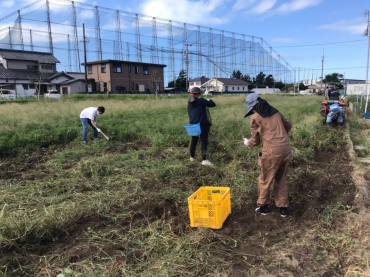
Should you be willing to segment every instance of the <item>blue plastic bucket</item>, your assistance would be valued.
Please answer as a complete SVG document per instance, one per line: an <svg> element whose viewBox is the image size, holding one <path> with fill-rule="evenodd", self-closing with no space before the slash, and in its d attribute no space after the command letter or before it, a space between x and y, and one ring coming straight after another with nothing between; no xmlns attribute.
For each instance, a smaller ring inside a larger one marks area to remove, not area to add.
<svg viewBox="0 0 370 277"><path fill-rule="evenodd" d="M201 132L200 123L196 124L187 124L184 126L187 131L190 137L191 136L197 136L201 134Z"/></svg>

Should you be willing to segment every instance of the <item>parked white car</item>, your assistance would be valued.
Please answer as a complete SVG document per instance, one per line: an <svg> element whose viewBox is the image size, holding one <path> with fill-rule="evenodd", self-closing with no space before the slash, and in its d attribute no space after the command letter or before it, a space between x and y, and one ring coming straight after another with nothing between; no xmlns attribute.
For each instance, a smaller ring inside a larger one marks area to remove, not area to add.
<svg viewBox="0 0 370 277"><path fill-rule="evenodd" d="M205 91L203 95L213 95L214 91Z"/></svg>
<svg viewBox="0 0 370 277"><path fill-rule="evenodd" d="M3 99L16 99L16 95L10 91L8 90L0 90L0 98Z"/></svg>
<svg viewBox="0 0 370 277"><path fill-rule="evenodd" d="M57 99L61 98L61 93L60 95L59 91L55 90L48 90L44 95L45 98L52 98Z"/></svg>

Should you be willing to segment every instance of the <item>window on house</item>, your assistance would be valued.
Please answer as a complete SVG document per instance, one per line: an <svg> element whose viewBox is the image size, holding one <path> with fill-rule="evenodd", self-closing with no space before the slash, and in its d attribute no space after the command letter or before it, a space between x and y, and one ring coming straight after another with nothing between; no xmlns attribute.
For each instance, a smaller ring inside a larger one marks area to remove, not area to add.
<svg viewBox="0 0 370 277"><path fill-rule="evenodd" d="M131 90L134 90L134 83L132 81L131 86Z"/></svg>
<svg viewBox="0 0 370 277"><path fill-rule="evenodd" d="M28 90L28 84L22 84L22 86L24 90Z"/></svg>
<svg viewBox="0 0 370 277"><path fill-rule="evenodd" d="M125 90L125 86L117 85L116 88L116 90Z"/></svg>
<svg viewBox="0 0 370 277"><path fill-rule="evenodd" d="M105 92L107 92L107 82L105 82L103 83L104 91Z"/></svg>
<svg viewBox="0 0 370 277"><path fill-rule="evenodd" d="M143 66L143 75L148 75L148 66Z"/></svg>
<svg viewBox="0 0 370 277"><path fill-rule="evenodd" d="M104 63L105 64L101 64L101 73L106 73L106 64Z"/></svg>
<svg viewBox="0 0 370 277"><path fill-rule="evenodd" d="M38 65L27 65L27 70L38 70Z"/></svg>
<svg viewBox="0 0 370 277"><path fill-rule="evenodd" d="M92 65L89 65L87 66L88 74L92 74L93 73L92 70Z"/></svg>
<svg viewBox="0 0 370 277"><path fill-rule="evenodd" d="M131 65L128 65L128 72L131 73Z"/></svg>
<svg viewBox="0 0 370 277"><path fill-rule="evenodd" d="M122 71L121 64L113 64L113 73L122 73Z"/></svg>
<svg viewBox="0 0 370 277"><path fill-rule="evenodd" d="M135 66L135 74L139 74L139 66Z"/></svg>
<svg viewBox="0 0 370 277"><path fill-rule="evenodd" d="M42 64L41 67L41 69L46 70L53 70L53 65L46 64Z"/></svg>
<svg viewBox="0 0 370 277"><path fill-rule="evenodd" d="M232 90L234 90L234 87L232 87Z"/></svg>
<svg viewBox="0 0 370 277"><path fill-rule="evenodd" d="M29 89L35 89L35 84L29 84Z"/></svg>
<svg viewBox="0 0 370 277"><path fill-rule="evenodd" d="M135 86L135 90L139 90L139 85L137 83Z"/></svg>
<svg viewBox="0 0 370 277"><path fill-rule="evenodd" d="M239 87L237 87L237 90L239 90Z"/></svg>
<svg viewBox="0 0 370 277"><path fill-rule="evenodd" d="M242 88L244 92L244 87L242 87Z"/></svg>

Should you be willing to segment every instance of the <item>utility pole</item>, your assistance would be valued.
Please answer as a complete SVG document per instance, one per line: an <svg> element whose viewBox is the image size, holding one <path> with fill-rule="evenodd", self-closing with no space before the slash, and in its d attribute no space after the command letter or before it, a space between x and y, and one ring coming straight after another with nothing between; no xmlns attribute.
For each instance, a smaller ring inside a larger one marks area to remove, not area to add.
<svg viewBox="0 0 370 277"><path fill-rule="evenodd" d="M323 80L323 75L324 61L324 54L322 57L322 63L321 78L321 84L320 89L322 92ZM324 95L325 97L325 94Z"/></svg>
<svg viewBox="0 0 370 277"><path fill-rule="evenodd" d="M189 76L188 72L189 66L189 58L188 54L189 56L188 47L193 45L189 44L185 44L186 48L185 52L186 58L185 56L186 60L186 90L188 93L188 76Z"/></svg>
<svg viewBox="0 0 370 277"><path fill-rule="evenodd" d="M217 84L218 86L217 79L217 59L219 58L216 58L215 71L216 85L215 90L216 88L216 92L218 87ZM222 91L221 94L222 96Z"/></svg>
<svg viewBox="0 0 370 277"><path fill-rule="evenodd" d="M86 61L87 63L86 52L86 43L85 30L85 26L83 23L83 37L84 53L84 63L85 79L85 89L86 93L88 92L87 75L87 66Z"/></svg>
<svg viewBox="0 0 370 277"><path fill-rule="evenodd" d="M365 12L365 16L366 14L368 18L367 26L367 30L366 28L364 35L368 37L368 46L367 59L367 63L366 78L365 89L367 96L365 108L365 114L367 111L369 97L368 86L368 78L369 64L370 46L370 18L369 20L370 15L370 11L369 10Z"/></svg>

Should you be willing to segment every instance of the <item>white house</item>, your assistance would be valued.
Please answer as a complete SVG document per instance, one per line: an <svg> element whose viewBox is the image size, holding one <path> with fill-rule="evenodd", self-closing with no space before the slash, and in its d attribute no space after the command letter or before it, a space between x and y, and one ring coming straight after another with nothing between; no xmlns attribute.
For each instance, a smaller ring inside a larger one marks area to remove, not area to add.
<svg viewBox="0 0 370 277"><path fill-rule="evenodd" d="M85 91L85 84L80 78L84 75L80 73L79 78L77 78L71 73L70 75L64 72L56 72L56 64L60 61L50 53L18 50L4 49L0 49L0 86L4 89L9 90L14 93L17 97L23 97L34 96L39 90L41 96L48 90L57 90L63 93L75 93Z"/></svg>
<svg viewBox="0 0 370 277"><path fill-rule="evenodd" d="M243 80L239 79L219 78L213 78L208 81L203 84L203 85L206 89L206 91L229 92L247 92L249 83Z"/></svg>
<svg viewBox="0 0 370 277"><path fill-rule="evenodd" d="M208 80L209 82L209 78L207 78L204 76L203 76L199 78L190 79L189 82L189 90L190 90L194 87L202 88L203 84L207 82Z"/></svg>
<svg viewBox="0 0 370 277"><path fill-rule="evenodd" d="M367 95L366 90L366 84L364 83L362 84L347 84L346 89L346 95ZM369 80L367 87L368 93L370 93L370 82Z"/></svg>

